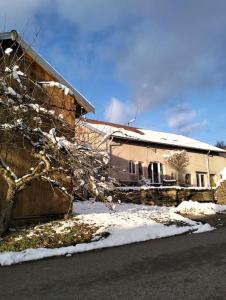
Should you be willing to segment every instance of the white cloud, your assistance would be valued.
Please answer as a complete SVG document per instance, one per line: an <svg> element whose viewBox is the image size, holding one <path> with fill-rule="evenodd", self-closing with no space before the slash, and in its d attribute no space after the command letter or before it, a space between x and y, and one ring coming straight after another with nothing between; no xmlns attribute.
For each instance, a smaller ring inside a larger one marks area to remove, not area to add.
<svg viewBox="0 0 226 300"><path fill-rule="evenodd" d="M178 133L185 134L189 134L195 131L197 131L206 127L207 127L208 123L207 120L196 120L200 117L197 111L191 108L188 105L184 104L182 105L178 105L176 106L167 113L167 118L168 126L172 129Z"/></svg>
<svg viewBox="0 0 226 300"><path fill-rule="evenodd" d="M56 0L56 5L55 7L61 17L70 22L77 25L82 32L85 33L97 32L105 30L117 24L121 24L123 20L126 21L128 15L130 15L140 7L139 1L135 0L122 0L124 1L116 0L84 0L80 1L68 0Z"/></svg>
<svg viewBox="0 0 226 300"><path fill-rule="evenodd" d="M127 103L123 102L118 99L113 97L110 102L105 111L105 117L107 121L117 123L127 123L131 120L130 119L135 117L135 112L134 107Z"/></svg>
<svg viewBox="0 0 226 300"><path fill-rule="evenodd" d="M45 10L51 2L50 0L40 0L36 1L28 0L18 0L20 1L14 0L0 0L0 30L5 31L15 29L19 30L22 34L27 32L33 25L37 29L40 24L35 20L35 16L38 11Z"/></svg>
<svg viewBox="0 0 226 300"><path fill-rule="evenodd" d="M203 120L203 121L191 123L186 125L185 126L180 128L179 133L184 134L189 134L195 132L193 131L198 131L202 129L207 127L208 125L208 124L207 120Z"/></svg>
<svg viewBox="0 0 226 300"><path fill-rule="evenodd" d="M226 84L226 75L224 61L226 42L225 34L226 26L225 12L226 8L226 2L222 0L217 1L207 0L191 0L186 5L182 5L180 0L167 1L143 0L142 4L137 0L126 0L122 1L116 0L84 0L80 2L69 0L56 0L56 10L61 18L77 26L84 42L88 44L92 41L92 50L88 55L93 59L98 58L100 64L102 59L106 57L106 53L111 53L107 56L117 67L118 74L123 82L129 83L135 105L137 104L141 111L145 111L163 102L176 97L186 96L192 89L199 93L217 85ZM93 33L98 33L94 40Z"/></svg>
<svg viewBox="0 0 226 300"><path fill-rule="evenodd" d="M190 122L194 120L197 115L197 112L185 106L181 107L182 106L178 107L177 107L172 111L171 112L168 118L168 125L172 128L176 129L180 129L186 126L188 122Z"/></svg>
<svg viewBox="0 0 226 300"><path fill-rule="evenodd" d="M71 48L74 48L74 55L68 54L68 51L64 51L65 61L74 60L74 65L82 72L86 74L90 72L90 81L98 72L105 76L109 70L104 68L106 61L112 66L111 73L116 69L122 82L128 86L132 95L133 105L139 107L139 112L144 112L172 98L185 98L192 90L199 94L213 87L225 86L226 78L225 56L226 46L226 19L225 15L226 7L225 0L214 1L210 0L191 0L182 5L180 0L169 1L165 0L142 0L142 6L140 0L85 0L81 1L67 0L41 0L37 1L27 0L7 0L0 3L0 15L3 21L5 15L7 28L12 27L25 26L27 22L37 22L36 17L38 12L46 17L53 12L56 17L56 23L60 23L64 29L54 32L54 23L46 27L42 31L50 31L51 35L60 35L63 30L71 32L70 38ZM52 38L53 42L49 44L48 48L59 46ZM5 24L2 20L1 28ZM60 36L61 40L65 36Z"/></svg>

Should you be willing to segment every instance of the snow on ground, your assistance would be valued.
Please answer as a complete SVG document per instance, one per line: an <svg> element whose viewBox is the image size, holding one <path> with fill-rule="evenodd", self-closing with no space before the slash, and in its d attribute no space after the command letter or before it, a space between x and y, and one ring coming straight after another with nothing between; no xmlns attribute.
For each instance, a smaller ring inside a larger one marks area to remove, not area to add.
<svg viewBox="0 0 226 300"><path fill-rule="evenodd" d="M212 203L201 203L190 200L191 201L184 201L177 207L176 207L174 211L178 213L185 214L189 214L198 215L202 214L206 215L210 215L218 213L226 213L226 205L219 205Z"/></svg>
<svg viewBox="0 0 226 300"><path fill-rule="evenodd" d="M196 222L177 214L175 208L129 204L115 204L113 210L110 205L98 202L86 201L82 202L74 202L74 211L82 222L95 225L101 228L97 233L97 237L102 232L108 232L110 235L106 238L73 246L51 249L40 248L36 249L29 249L19 252L5 252L0 254L0 265L9 265L26 261L35 260L48 257L77 253L91 250L116 246L165 237L181 234L187 232L191 232L198 233L213 230L214 228L207 224Z"/></svg>
<svg viewBox="0 0 226 300"><path fill-rule="evenodd" d="M198 190L213 190L216 188L202 187L192 187L194 186L188 187L182 187L177 185L169 186L157 186L143 185L141 186L133 186L117 187L118 190L127 191L131 191L148 190L156 190L154 189L161 190Z"/></svg>

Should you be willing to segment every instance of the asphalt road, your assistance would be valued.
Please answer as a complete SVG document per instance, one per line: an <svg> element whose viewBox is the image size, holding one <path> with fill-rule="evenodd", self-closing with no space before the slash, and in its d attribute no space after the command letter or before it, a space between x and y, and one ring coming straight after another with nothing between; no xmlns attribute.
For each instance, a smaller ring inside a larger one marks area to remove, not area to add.
<svg viewBox="0 0 226 300"><path fill-rule="evenodd" d="M185 235L103 250L75 255L71 257L60 257L12 266L0 268L0 299L87 299L188 299L226 299L226 226L209 233Z"/></svg>

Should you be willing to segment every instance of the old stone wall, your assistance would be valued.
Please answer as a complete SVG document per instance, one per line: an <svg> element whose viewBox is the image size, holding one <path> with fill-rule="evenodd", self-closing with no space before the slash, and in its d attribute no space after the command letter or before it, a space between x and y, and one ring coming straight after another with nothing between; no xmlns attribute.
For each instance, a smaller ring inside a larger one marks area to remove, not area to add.
<svg viewBox="0 0 226 300"><path fill-rule="evenodd" d="M218 204L226 204L226 180L225 180L223 181L222 181L218 187L217 187L215 195L216 200Z"/></svg>
<svg viewBox="0 0 226 300"><path fill-rule="evenodd" d="M128 190L119 189L111 193L115 201L121 200L120 201L128 203L145 204L149 205L170 206L176 206L181 202L186 200L190 200L202 202L215 202L214 190L207 189L203 190L183 188L178 189L169 187L164 189L160 188L140 189L126 189ZM226 190L225 193L226 195Z"/></svg>

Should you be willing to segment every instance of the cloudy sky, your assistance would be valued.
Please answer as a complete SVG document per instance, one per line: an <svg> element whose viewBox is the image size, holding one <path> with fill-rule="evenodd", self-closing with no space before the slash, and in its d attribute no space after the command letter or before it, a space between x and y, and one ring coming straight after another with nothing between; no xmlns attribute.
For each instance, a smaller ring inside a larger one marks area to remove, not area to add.
<svg viewBox="0 0 226 300"><path fill-rule="evenodd" d="M0 31L7 31L17 29L53 66L96 106L96 115L90 114L89 117L102 119L114 122L126 123L135 117L134 126L143 127L158 130L180 133L215 144L217 140L226 140L226 0L80 0L0 0Z"/></svg>

